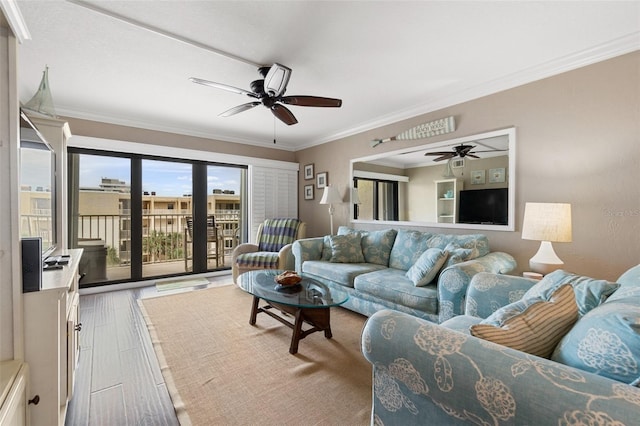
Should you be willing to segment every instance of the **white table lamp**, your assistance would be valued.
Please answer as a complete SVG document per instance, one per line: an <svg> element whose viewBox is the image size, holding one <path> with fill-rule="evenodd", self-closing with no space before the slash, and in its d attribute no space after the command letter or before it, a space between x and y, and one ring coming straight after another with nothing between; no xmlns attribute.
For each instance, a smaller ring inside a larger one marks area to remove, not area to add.
<svg viewBox="0 0 640 426"><path fill-rule="evenodd" d="M331 231L331 235L333 235L333 214L335 210L332 204L342 203L342 199L337 189L327 184L324 189L323 195L321 199L320 204L328 204L329 206L330 223Z"/></svg>
<svg viewBox="0 0 640 426"><path fill-rule="evenodd" d="M522 239L541 241L540 247L538 251L530 260L529 264L532 271L543 274L547 274L562 267L564 263L557 255L552 246L551 242L572 242L571 205L567 203L532 203L526 202L525 209L522 232Z"/></svg>

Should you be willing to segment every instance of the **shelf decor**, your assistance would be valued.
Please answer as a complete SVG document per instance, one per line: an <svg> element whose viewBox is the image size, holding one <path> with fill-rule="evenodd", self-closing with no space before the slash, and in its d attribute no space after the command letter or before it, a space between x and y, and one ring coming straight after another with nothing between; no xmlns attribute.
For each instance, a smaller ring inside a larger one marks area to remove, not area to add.
<svg viewBox="0 0 640 426"><path fill-rule="evenodd" d="M485 179L485 170L477 170L471 172L471 184L485 184L486 180Z"/></svg>
<svg viewBox="0 0 640 426"><path fill-rule="evenodd" d="M505 182L505 168L495 168L489 170L489 182L492 183L501 183Z"/></svg>

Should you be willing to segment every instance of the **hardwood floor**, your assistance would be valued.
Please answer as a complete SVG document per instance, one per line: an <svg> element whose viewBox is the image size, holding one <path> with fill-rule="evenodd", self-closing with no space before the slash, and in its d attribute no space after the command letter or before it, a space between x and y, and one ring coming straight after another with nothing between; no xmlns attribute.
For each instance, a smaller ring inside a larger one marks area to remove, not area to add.
<svg viewBox="0 0 640 426"><path fill-rule="evenodd" d="M154 285L142 288L84 295L80 296L80 319L82 329L79 335L81 349L75 381L73 398L67 407L66 426L107 425L179 425L155 354L147 328L137 303L137 299L159 295ZM230 276L209 277L209 287L226 284L231 280ZM190 290L174 290L173 293ZM166 295L172 292L161 292Z"/></svg>

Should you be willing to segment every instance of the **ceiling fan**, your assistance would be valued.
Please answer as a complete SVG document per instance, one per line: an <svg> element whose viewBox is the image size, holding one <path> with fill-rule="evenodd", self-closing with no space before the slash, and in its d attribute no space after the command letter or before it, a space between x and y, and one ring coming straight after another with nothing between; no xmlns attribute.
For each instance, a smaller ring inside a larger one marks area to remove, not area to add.
<svg viewBox="0 0 640 426"><path fill-rule="evenodd" d="M227 85L193 77L188 80L192 82L248 96L257 100L231 108L218 116L228 117L248 110L261 104L270 109L276 118L288 125L292 125L298 122L292 112L282 104L311 107L340 107L342 103L341 99L312 96L284 96L291 73L291 69L275 62L271 67L261 67L257 70L263 78L250 83L251 91Z"/></svg>
<svg viewBox="0 0 640 426"><path fill-rule="evenodd" d="M471 151L476 147L472 145L468 145L460 144L459 146L455 146L452 151L428 152L424 154L425 156L434 155L440 156L432 161L439 161L448 160L452 158L458 157L462 158L466 157L477 158L481 158L474 154L485 152L491 152L508 151L505 149L497 149L481 151Z"/></svg>

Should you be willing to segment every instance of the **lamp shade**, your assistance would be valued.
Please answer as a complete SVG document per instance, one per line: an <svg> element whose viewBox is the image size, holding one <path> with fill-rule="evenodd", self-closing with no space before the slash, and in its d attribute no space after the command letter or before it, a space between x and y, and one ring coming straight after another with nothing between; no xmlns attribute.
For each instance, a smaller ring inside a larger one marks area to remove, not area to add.
<svg viewBox="0 0 640 426"><path fill-rule="evenodd" d="M522 232L522 239L555 242L572 242L571 204L566 203L534 203L526 202L525 209Z"/></svg>
<svg viewBox="0 0 640 426"><path fill-rule="evenodd" d="M327 184L324 189L323 195L321 199L320 204L333 204L342 203L342 199L337 189Z"/></svg>

